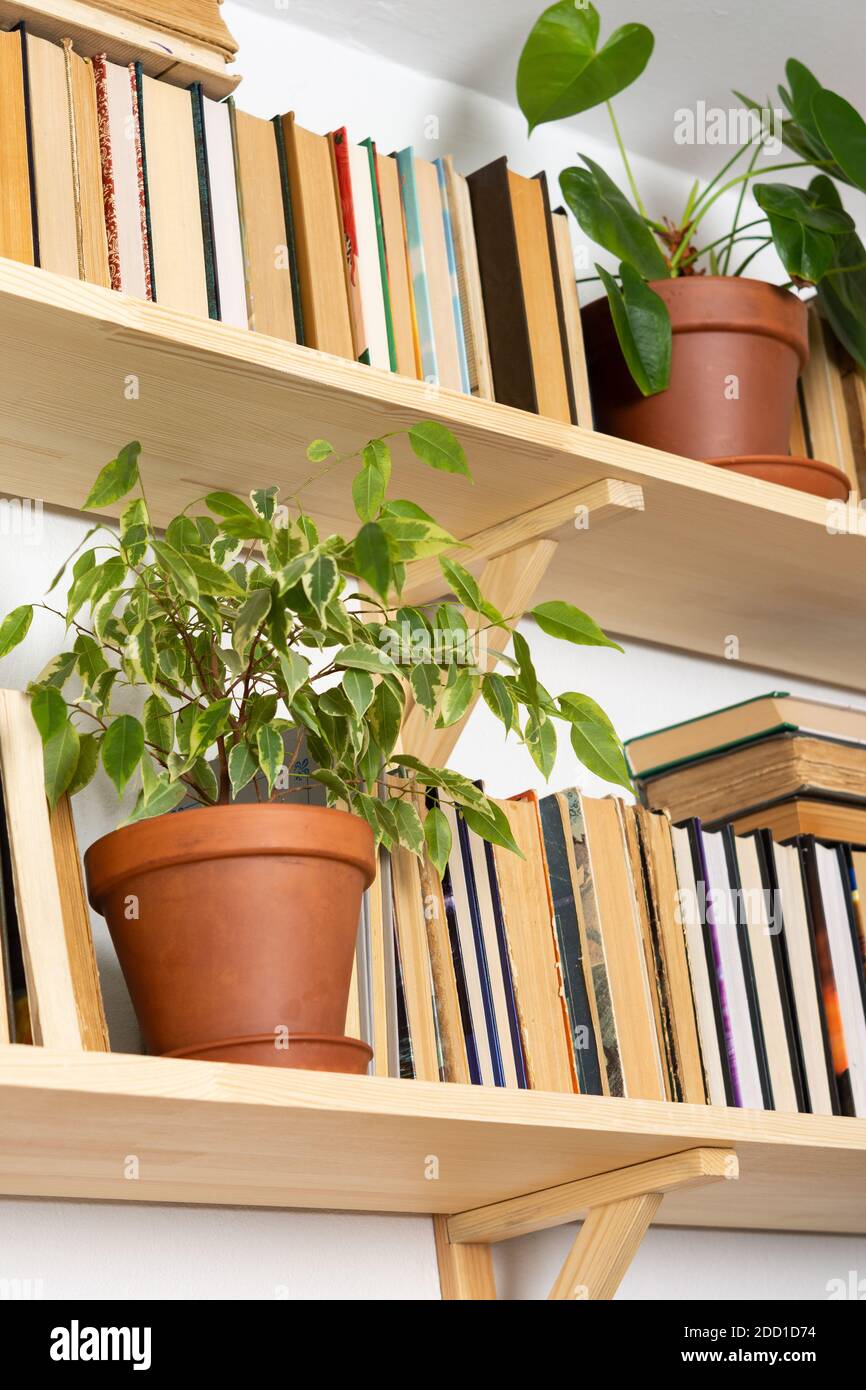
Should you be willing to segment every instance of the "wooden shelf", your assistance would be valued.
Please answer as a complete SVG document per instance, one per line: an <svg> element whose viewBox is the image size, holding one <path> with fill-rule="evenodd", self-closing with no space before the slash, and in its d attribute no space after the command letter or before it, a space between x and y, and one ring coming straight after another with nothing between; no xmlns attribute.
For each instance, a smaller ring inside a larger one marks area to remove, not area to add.
<svg viewBox="0 0 866 1390"><path fill-rule="evenodd" d="M86 58L104 52L109 60L124 65L140 60L147 75L162 78L184 88L199 81L208 95L219 100L235 90L242 78L225 66L232 42L226 29L225 48L203 42L190 35L169 31L155 19L146 18L147 8L143 3L139 8L143 17L103 9L96 3L84 3L79 0L0 0L0 28L7 28L23 20L34 34L57 41L70 37L77 52Z"/></svg>
<svg viewBox="0 0 866 1390"><path fill-rule="evenodd" d="M527 513L606 480L642 490L644 511L622 507L614 530L606 522L581 530L557 517L558 550L539 595L569 597L612 632L719 657L733 635L743 663L866 690L866 647L857 640L866 601L866 536L828 534L826 504L819 499L314 352L144 303L7 261L0 261L0 333L7 348L0 386L0 490L70 508L79 507L98 468L131 438L142 440L148 493L161 521L213 486L246 493L255 483L297 487L312 471L304 452L310 439L324 435L342 452L421 418L439 418L456 432L467 449L476 484L423 468L400 443L395 466L396 495L410 495L463 539L511 520L515 544ZM348 473L337 470L307 493L310 510L328 527L354 533Z"/></svg>
<svg viewBox="0 0 866 1390"><path fill-rule="evenodd" d="M96 1053L57 1053L29 1047L0 1047L0 1191L3 1195L365 1211L452 1214L699 1147L735 1150L740 1166L740 1180L669 1192L658 1218L664 1224L728 1228L866 1233L866 1122L587 1097L577 1097ZM139 1179L123 1176L128 1155L139 1158ZM432 1156L438 1161L438 1180L426 1178Z"/></svg>

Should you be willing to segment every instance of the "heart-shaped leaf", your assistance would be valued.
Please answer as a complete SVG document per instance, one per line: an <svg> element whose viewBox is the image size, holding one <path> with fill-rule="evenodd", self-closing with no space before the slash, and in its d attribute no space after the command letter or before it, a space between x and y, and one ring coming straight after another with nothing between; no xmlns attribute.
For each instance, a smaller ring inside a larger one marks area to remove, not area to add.
<svg viewBox="0 0 866 1390"><path fill-rule="evenodd" d="M625 261L620 266L622 289L604 268L596 263L596 269L606 289L614 328L631 375L643 395L648 397L666 389L669 383L672 348L672 328L667 307L661 299Z"/></svg>
<svg viewBox="0 0 866 1390"><path fill-rule="evenodd" d="M647 280L668 278L670 272L664 256L653 235L639 214L605 171L587 156L581 155L587 169L575 167L564 170L559 180L564 198L586 235L620 260L628 262Z"/></svg>
<svg viewBox="0 0 866 1390"><path fill-rule="evenodd" d="M826 89L821 89L812 96L812 111L820 136L834 159L851 183L862 191L866 191L866 123L853 106L838 94Z"/></svg>

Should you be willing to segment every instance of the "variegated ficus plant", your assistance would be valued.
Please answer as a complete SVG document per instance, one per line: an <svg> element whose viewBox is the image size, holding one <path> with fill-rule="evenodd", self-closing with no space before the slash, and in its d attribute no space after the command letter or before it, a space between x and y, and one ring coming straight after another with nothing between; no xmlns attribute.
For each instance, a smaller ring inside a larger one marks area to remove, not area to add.
<svg viewBox="0 0 866 1390"><path fill-rule="evenodd" d="M190 505L161 532L152 523L136 442L128 445L101 471L84 507L100 512L125 499L119 525L96 524L53 581L45 602L17 608L0 623L0 657L24 640L37 609L54 614L66 623L67 643L28 689L42 740L49 802L87 786L100 763L120 795L138 789L131 822L171 811L189 797L205 806L230 803L251 782L260 799L281 800L311 781L324 787L328 804L349 808L370 823L378 842L428 853L441 873L450 849L449 821L435 804L423 819L416 810L428 793L456 804L481 837L514 848L506 817L470 780L447 769L427 766L400 746L401 725L409 696L439 728L458 722L480 693L503 727L522 740L545 777L553 769L559 724L566 727L579 760L607 780L630 785L621 745L607 716L591 698L571 691L554 697L540 684L517 615L502 615L486 600L471 572L444 552L460 553L454 538L411 501L388 499L393 435L342 458L322 439L308 447L313 476L356 460L352 497L360 524L355 538L321 537L297 494L283 500L274 486L252 492L249 501L219 490ZM451 433L437 422L422 422L407 431L412 453L426 466L470 478L465 452ZM542 631L576 645L615 647L592 619L568 602L543 602L531 612ZM438 555L446 590L458 600L423 609L400 604L409 562ZM484 672L485 636L496 630L500 647L512 642L513 657L498 653L500 672ZM65 608L49 599L68 577Z"/></svg>

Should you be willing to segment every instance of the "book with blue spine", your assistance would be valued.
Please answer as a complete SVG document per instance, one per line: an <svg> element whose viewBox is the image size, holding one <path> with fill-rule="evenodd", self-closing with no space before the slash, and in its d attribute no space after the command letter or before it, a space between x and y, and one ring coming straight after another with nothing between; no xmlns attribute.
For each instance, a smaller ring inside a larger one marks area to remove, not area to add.
<svg viewBox="0 0 866 1390"><path fill-rule="evenodd" d="M400 187L405 219L407 242L412 280L416 327L421 365L424 380L431 384L439 384L439 367L434 334L432 308L429 289L416 177L414 149L409 147L395 155L400 177Z"/></svg>
<svg viewBox="0 0 866 1390"><path fill-rule="evenodd" d="M433 162L437 172L442 206L443 221L452 299L460 372L463 392L471 394L471 385L458 278L458 273L453 230L449 201L445 167L443 159L438 159Z"/></svg>

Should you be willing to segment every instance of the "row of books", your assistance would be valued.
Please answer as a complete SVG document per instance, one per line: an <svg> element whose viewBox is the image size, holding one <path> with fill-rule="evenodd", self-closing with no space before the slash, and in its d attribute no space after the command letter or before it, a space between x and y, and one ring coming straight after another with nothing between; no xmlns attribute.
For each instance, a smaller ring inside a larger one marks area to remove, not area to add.
<svg viewBox="0 0 866 1390"><path fill-rule="evenodd" d="M383 857L381 874L368 899L359 966L362 1032L378 1051L376 1071L421 1079L795 1112L866 1116L866 949L860 893L866 890L866 853L801 837L781 845L766 830L737 836L730 826L707 832L696 818L676 827L666 816L611 798L593 801L572 790L538 799L532 793L501 803L524 858L486 844L449 808L453 848L443 882L401 848Z"/></svg>
<svg viewBox="0 0 866 1390"><path fill-rule="evenodd" d="M408 150L382 156L371 139L353 144L344 128L324 136L301 128L291 113L266 121L206 97L199 86L185 90L101 57L82 58L67 39L60 46L28 32L23 23L0 37L0 256L333 354L570 422L592 425L579 308L566 213L551 212L544 175L529 180L509 171L504 158L464 179L450 157L430 162Z"/></svg>
<svg viewBox="0 0 866 1390"><path fill-rule="evenodd" d="M710 828L730 820L738 832L768 827L780 841L799 834L811 834L821 839L866 845L866 711L775 691L630 740L625 747L635 782L646 805L667 812L676 820L695 814Z"/></svg>

